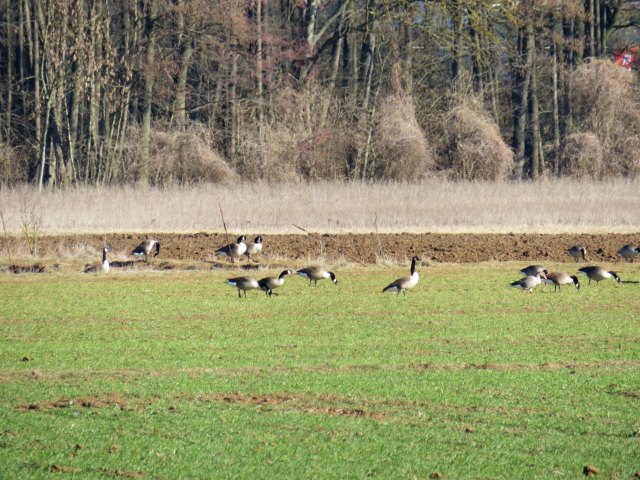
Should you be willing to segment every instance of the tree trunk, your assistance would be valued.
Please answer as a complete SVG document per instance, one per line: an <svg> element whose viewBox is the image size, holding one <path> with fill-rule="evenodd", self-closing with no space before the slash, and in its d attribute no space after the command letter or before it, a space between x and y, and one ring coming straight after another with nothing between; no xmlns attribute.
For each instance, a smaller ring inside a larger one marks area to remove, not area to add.
<svg viewBox="0 0 640 480"><path fill-rule="evenodd" d="M522 179L524 175L524 171L526 152L526 140L528 100L531 78L531 72L533 60L532 50L528 43L530 40L530 33L533 29L532 23L528 21L525 29L520 29L519 34L519 52L518 56L515 60L515 80L514 93L515 113L513 125L514 129L513 140L512 146L515 153L515 174L517 179ZM524 63L521 62L524 57Z"/></svg>
<svg viewBox="0 0 640 480"><path fill-rule="evenodd" d="M146 61L146 66L144 74L144 106L141 141L142 145L142 158L139 173L138 184L143 188L148 187L149 183L150 147L151 123L153 96L153 92L155 77L155 71L154 67L156 50L156 29L155 24L157 16L157 0L150 0L145 22L145 29L147 40L145 55Z"/></svg>
<svg viewBox="0 0 640 480"><path fill-rule="evenodd" d="M173 112L174 120L179 127L184 128L186 121L186 100L188 72L191 65L191 61L193 53L193 40L191 32L191 26L185 18L184 13L179 8L178 13L178 43L180 51L180 61ZM178 5L182 4L184 0L179 0Z"/></svg>

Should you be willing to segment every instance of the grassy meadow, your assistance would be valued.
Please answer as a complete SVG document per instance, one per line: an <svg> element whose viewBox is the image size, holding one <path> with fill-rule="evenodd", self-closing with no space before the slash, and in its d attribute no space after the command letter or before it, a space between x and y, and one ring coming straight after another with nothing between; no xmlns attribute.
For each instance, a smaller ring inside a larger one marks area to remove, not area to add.
<svg viewBox="0 0 640 480"><path fill-rule="evenodd" d="M74 478L451 478L580 478L587 464L599 469L598 478L631 478L640 468L640 288L637 264L615 264L623 285L608 281L583 287L579 293L570 285L555 294L549 286L528 296L508 287L522 263L421 266L421 283L404 298L381 293L382 287L407 271L407 266L347 266L335 269L339 286L323 281L314 289L301 277L289 277L277 296L268 299L260 292L249 292L246 300L223 282L230 272L117 272L89 277L78 274L0 275L0 336L0 478L44 478L54 472ZM575 272L575 264L555 264L548 267Z"/></svg>

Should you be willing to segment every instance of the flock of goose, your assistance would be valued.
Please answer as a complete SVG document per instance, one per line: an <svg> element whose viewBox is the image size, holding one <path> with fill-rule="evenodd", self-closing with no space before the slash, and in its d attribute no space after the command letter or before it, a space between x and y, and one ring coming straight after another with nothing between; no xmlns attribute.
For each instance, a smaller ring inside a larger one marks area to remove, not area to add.
<svg viewBox="0 0 640 480"><path fill-rule="evenodd" d="M542 265L531 265L519 271L525 277L511 283L511 287L531 293L539 284L554 284L554 292L564 286L573 284L579 292L580 284L578 277L564 272L548 272ZM258 280L249 276L240 276L227 279L226 284L237 288L239 298L249 290L261 290L269 297L275 294L273 290L282 286L287 276L293 274L293 270L285 269L276 277L270 276ZM263 239L259 234L252 242L247 242L246 235L241 235L235 241L216 250L214 255L228 257L233 263L244 255L250 260L262 251ZM421 261L420 257L414 256L411 263L410 274L396 279L381 291L406 295L406 291L415 287L419 281L419 275L416 269L417 263ZM619 285L621 281L617 273L598 266L588 266L578 269L578 273L587 277L589 285L592 280L598 283L603 280L613 278ZM316 266L297 269L296 274L308 279L310 285L324 279L329 279L337 286L338 281L334 273ZM139 244L130 254L143 257L147 261L152 251L155 257L160 254L160 244L157 240L149 239ZM110 266L106 253L111 248L104 246L101 263L85 267L83 271L88 273L109 272ZM640 254L640 247L625 244L616 254L631 262ZM583 246L572 246L567 253L577 261L587 261L587 249Z"/></svg>
<svg viewBox="0 0 640 480"><path fill-rule="evenodd" d="M518 289L532 293L534 288L541 284L553 283L554 287L554 292L563 285L573 284L579 292L580 284L578 277L574 275L570 275L564 272L556 272L548 273L546 269L540 265L532 265L525 268L520 271L525 277L512 283L511 286ZM607 270L598 266L589 266L578 269L578 273L588 278L588 285L592 280L598 283L603 280L613 278L619 284L621 284L621 278L615 272ZM626 244L616 253L629 262L632 262L634 258L640 254L640 247ZM577 261L581 259L587 262L587 249L583 246L572 246L567 253Z"/></svg>

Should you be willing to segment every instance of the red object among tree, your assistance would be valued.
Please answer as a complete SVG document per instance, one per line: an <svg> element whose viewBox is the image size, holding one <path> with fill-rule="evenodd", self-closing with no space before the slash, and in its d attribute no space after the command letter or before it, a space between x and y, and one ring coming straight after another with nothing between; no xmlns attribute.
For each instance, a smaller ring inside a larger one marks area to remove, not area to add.
<svg viewBox="0 0 640 480"><path fill-rule="evenodd" d="M617 64L626 69L630 70L634 69L638 67L637 63L639 59L638 56L638 52L636 47L631 47L618 50L614 50L613 54L616 64Z"/></svg>

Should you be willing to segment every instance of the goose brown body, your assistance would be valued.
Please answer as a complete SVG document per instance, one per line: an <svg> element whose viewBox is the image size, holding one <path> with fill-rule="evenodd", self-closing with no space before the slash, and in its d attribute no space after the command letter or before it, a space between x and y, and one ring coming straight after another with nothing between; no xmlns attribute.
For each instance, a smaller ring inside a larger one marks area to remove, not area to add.
<svg viewBox="0 0 640 480"><path fill-rule="evenodd" d="M545 278L545 274L541 272L534 275L528 275L517 281L511 283L511 287L520 289L522 294L524 291L528 291L529 293L533 293L533 289L542 283L541 277Z"/></svg>
<svg viewBox="0 0 640 480"><path fill-rule="evenodd" d="M238 290L238 295L240 298L243 291L246 299L246 292L249 290L256 290L260 288L258 281L251 277L245 276L241 276L227 279L226 282L228 285L236 287Z"/></svg>
<svg viewBox="0 0 640 480"><path fill-rule="evenodd" d="M572 247L568 249L568 254L578 262L581 258L585 261L587 261L587 251L586 247L582 246L572 246Z"/></svg>
<svg viewBox="0 0 640 480"><path fill-rule="evenodd" d="M257 255L262 251L263 243L263 238L260 236L256 236L253 242L246 242L246 249L244 253L248 258L249 260L253 260L251 255Z"/></svg>
<svg viewBox="0 0 640 480"><path fill-rule="evenodd" d="M83 273L94 273L109 272L110 268L109 262L107 258L107 251L110 249L107 247L103 247L102 259L102 263L92 265L87 267L83 270Z"/></svg>
<svg viewBox="0 0 640 480"><path fill-rule="evenodd" d="M629 262L633 262L634 258L640 254L640 248L633 245L627 244L622 247L616 254L622 257Z"/></svg>
<svg viewBox="0 0 640 480"><path fill-rule="evenodd" d="M273 295L273 290L283 285L285 280L285 277L293 273L291 270L287 269L287 270L282 271L278 277L266 277L258 281L261 290L262 290L269 296Z"/></svg>
<svg viewBox="0 0 640 480"><path fill-rule="evenodd" d="M416 264L421 258L415 255L412 259L411 267L409 276L399 278L384 288L382 292L394 292L397 296L401 293L406 296L406 290L412 289L418 284L419 280L419 275L416 269Z"/></svg>
<svg viewBox="0 0 640 480"><path fill-rule="evenodd" d="M578 292L580 288L580 282L576 276L572 276L564 272L553 272L546 275L547 281L553 283L554 287L554 293L556 289L560 290L560 286L563 285L574 284Z"/></svg>
<svg viewBox="0 0 640 480"><path fill-rule="evenodd" d="M160 244L157 240L153 239L148 239L140 243L131 253L131 255L138 256L144 256L146 261L148 261L148 255L155 249L154 257L158 256L160 252Z"/></svg>
<svg viewBox="0 0 640 480"><path fill-rule="evenodd" d="M619 285L622 282L616 272L608 271L601 267L597 266L590 266L579 269L579 273L587 276L589 280L588 285L590 284L591 280L593 280L597 283L605 279L614 278Z"/></svg>
<svg viewBox="0 0 640 480"><path fill-rule="evenodd" d="M236 241L222 247L215 251L215 255L228 256L233 263L237 257L238 258L244 254L247 248L245 235L240 235Z"/></svg>
<svg viewBox="0 0 640 480"><path fill-rule="evenodd" d="M309 283L310 287L313 280L315 287L318 281L324 279L331 279L335 286L338 284L338 280L333 272L327 271L319 267L306 267L295 272L299 275L309 279Z"/></svg>

